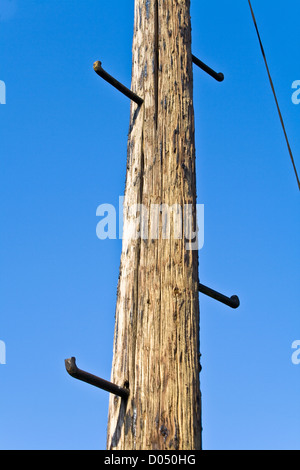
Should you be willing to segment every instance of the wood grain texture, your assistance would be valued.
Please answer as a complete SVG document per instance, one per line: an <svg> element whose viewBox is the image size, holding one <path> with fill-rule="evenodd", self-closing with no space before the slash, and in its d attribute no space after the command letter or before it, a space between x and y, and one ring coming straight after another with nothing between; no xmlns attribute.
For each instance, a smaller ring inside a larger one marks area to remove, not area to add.
<svg viewBox="0 0 300 470"><path fill-rule="evenodd" d="M176 224L183 227L185 205L190 204L194 210L190 228L196 228L195 138L194 133L193 82L191 43L190 0L136 0L133 47L132 90L145 100L141 108L132 102L128 143L127 170L124 209L124 235L117 298L114 349L111 381L121 386L129 386L130 394L127 404L117 397L110 397L107 437L107 449L125 450L201 450L201 400L199 378L199 308L198 285L198 251L188 250L185 239L176 237ZM154 231L152 218L138 225L133 207L141 203L149 214L151 206L165 204L183 209L181 220L170 218L170 236L167 240L162 230Z"/></svg>

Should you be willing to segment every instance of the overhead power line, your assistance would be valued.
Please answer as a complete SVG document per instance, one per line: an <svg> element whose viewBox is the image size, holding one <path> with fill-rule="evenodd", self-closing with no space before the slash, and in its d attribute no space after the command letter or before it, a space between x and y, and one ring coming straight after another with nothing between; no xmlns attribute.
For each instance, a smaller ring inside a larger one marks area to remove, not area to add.
<svg viewBox="0 0 300 470"><path fill-rule="evenodd" d="M257 34L261 49L268 75L272 90L275 100L278 112L283 130L288 148L288 149L294 170L298 185L300 191L300 182L292 150L289 141L286 129L280 108L275 89L268 64L265 52L257 24L254 12L252 7L251 0L248 0L253 20Z"/></svg>

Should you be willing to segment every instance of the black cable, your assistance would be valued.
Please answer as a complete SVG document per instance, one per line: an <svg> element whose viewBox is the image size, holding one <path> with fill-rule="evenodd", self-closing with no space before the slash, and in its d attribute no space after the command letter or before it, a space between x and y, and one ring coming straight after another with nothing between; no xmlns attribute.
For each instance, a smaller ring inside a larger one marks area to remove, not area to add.
<svg viewBox="0 0 300 470"><path fill-rule="evenodd" d="M270 72L266 56L257 24L253 9L250 0L248 0L252 16L257 34L261 49L270 82L271 86L274 96L280 119L281 123L284 133L288 148L292 163L296 177L298 185L299 191L300 189L300 182L296 167L295 162L292 151L287 134L285 126L280 108L272 78Z"/></svg>

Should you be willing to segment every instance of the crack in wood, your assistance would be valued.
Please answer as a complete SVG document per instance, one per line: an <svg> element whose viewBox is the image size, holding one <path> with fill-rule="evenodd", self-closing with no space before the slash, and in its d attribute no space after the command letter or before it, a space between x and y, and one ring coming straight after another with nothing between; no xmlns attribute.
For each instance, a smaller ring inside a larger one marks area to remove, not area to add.
<svg viewBox="0 0 300 470"><path fill-rule="evenodd" d="M155 0L155 7L154 5L155 13L154 11L155 16L155 20L154 31L155 35L154 44L155 52L154 50L155 59L154 57L155 63L155 91L155 118L156 128L157 130L158 122L158 107L159 99L158 95L159 87L159 11L158 0Z"/></svg>

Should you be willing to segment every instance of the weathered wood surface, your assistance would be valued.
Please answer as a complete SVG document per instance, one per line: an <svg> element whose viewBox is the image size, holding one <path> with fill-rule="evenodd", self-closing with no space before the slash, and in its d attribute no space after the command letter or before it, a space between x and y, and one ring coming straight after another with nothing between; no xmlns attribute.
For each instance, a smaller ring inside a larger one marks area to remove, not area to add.
<svg viewBox="0 0 300 470"><path fill-rule="evenodd" d="M201 403L199 377L199 313L198 280L198 250L187 250L185 238L177 239L174 233L174 220L171 224L170 239L165 239L160 229L158 239L151 239L151 222L140 226L140 237L134 237L135 215L128 210L136 204L143 204L148 210L154 204L179 205L182 209L187 203L193 206L193 219L191 229L195 230L196 222L195 208L196 197L192 54L191 45L190 0L135 0L135 15L133 49L132 90L145 101L141 108L132 102L128 150L125 202L124 234L117 299L113 362L111 381L121 386L129 386L130 394L127 404L117 397L110 398L107 438L107 448L123 450L196 450L201 448Z"/></svg>

